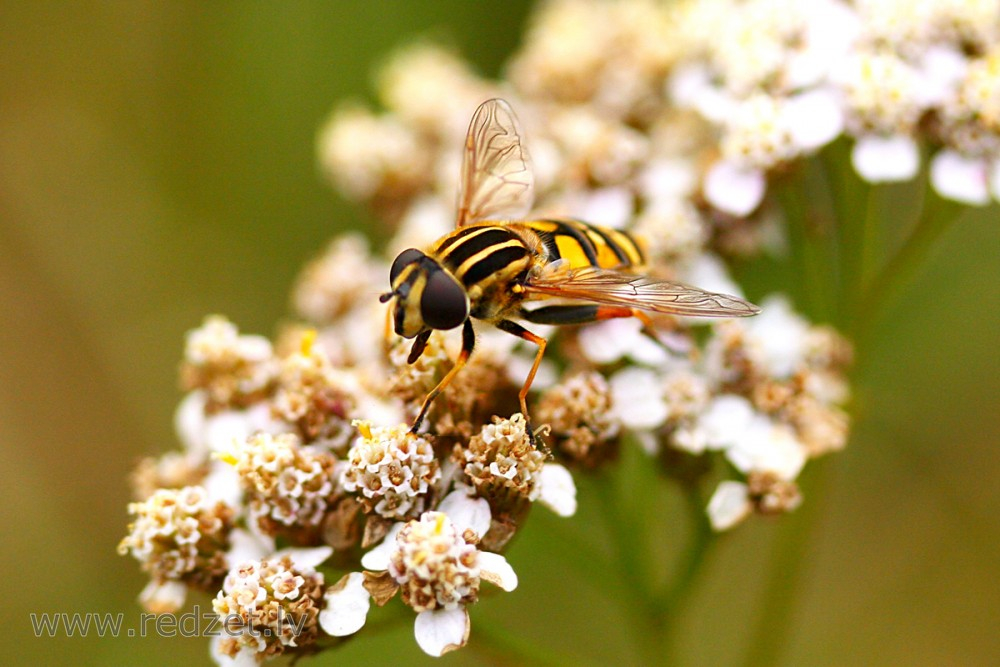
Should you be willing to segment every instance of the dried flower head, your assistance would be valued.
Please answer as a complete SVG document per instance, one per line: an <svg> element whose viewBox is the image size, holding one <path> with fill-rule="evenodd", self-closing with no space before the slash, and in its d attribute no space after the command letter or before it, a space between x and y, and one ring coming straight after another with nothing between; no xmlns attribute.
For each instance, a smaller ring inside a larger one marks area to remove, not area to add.
<svg viewBox="0 0 1000 667"><path fill-rule="evenodd" d="M262 532L269 535L281 535L291 538L296 544L312 544L318 540L318 529L339 492L337 484L338 462L331 453L309 446L302 446L298 437L293 434L273 435L260 432L234 448L225 458L236 470L246 493L250 514Z"/></svg>
<svg viewBox="0 0 1000 667"><path fill-rule="evenodd" d="M441 474L440 467L430 442L423 437L410 433L405 425L394 427L373 427L367 421L354 421L360 436L347 454L347 464L342 471L341 484L346 491L355 495L366 511L387 519L400 519L418 516L430 502Z"/></svg>
<svg viewBox="0 0 1000 667"><path fill-rule="evenodd" d="M512 524L515 528L521 521L531 502L538 501L561 516L570 516L576 512L576 489L570 473L563 466L546 461L546 455L533 444L527 430L527 423L522 414L517 413L508 419L496 417L471 439L466 448L456 447L455 457L477 493L488 501L494 513L494 520L506 527L496 536L490 531L490 546L502 546L513 534L507 532Z"/></svg>
<svg viewBox="0 0 1000 667"><path fill-rule="evenodd" d="M303 317L316 324L327 324L342 316L367 298L371 287L381 282L387 269L371 255L367 240L359 234L346 234L331 241L322 255L307 264L301 273L293 291L293 303L296 311Z"/></svg>
<svg viewBox="0 0 1000 667"><path fill-rule="evenodd" d="M206 411L210 413L226 408L246 407L266 397L273 384L277 369L270 342L265 338L258 336L240 335L236 327L222 316L208 316L201 327L188 333L185 351L185 359L181 369L181 383L186 390L202 389L207 397Z"/></svg>
<svg viewBox="0 0 1000 667"><path fill-rule="evenodd" d="M358 409L360 389L356 379L352 374L335 369L320 346L314 344L316 331L310 330L303 333L299 351L284 358L281 362L277 390L273 400L272 412L274 416L296 425L298 433L304 442L320 444L342 454L354 432L351 421Z"/></svg>
<svg viewBox="0 0 1000 667"><path fill-rule="evenodd" d="M527 423L522 414L518 413L506 420L495 416L492 423L483 426L481 432L473 436L466 449L460 452L464 471L479 494L491 501L491 506L512 509L521 501L532 498L537 484L537 476L545 462L546 456L532 442L527 431Z"/></svg>
<svg viewBox="0 0 1000 667"><path fill-rule="evenodd" d="M614 454L622 425L612 411L611 387L602 375L594 371L575 373L547 390L540 398L535 411L535 418L549 426L555 449L573 461L593 465Z"/></svg>
<svg viewBox="0 0 1000 667"><path fill-rule="evenodd" d="M150 574L155 585L175 580L203 590L210 590L219 583L228 569L226 552L229 547L229 534L233 527L234 510L222 502L210 503L203 487L191 486L178 489L160 489L144 501L129 504L128 510L135 520L129 525L129 534L118 544L118 552L123 555L130 552L142 565L143 570ZM159 607L155 611L172 611L175 609Z"/></svg>
<svg viewBox="0 0 1000 667"><path fill-rule="evenodd" d="M213 607L226 629L214 649L220 654L232 658L242 653L260 662L268 658L294 650L308 647L315 642L319 634L318 616L323 606L323 576L311 567L295 564L290 556L247 561L233 568L226 577L221 590L213 601Z"/></svg>
<svg viewBox="0 0 1000 667"><path fill-rule="evenodd" d="M208 473L209 466L205 460L184 452L172 451L164 454L157 458L147 457L140 460L130 475L130 479L133 491L133 497L137 500L146 500L160 489L178 489L183 487L199 485Z"/></svg>

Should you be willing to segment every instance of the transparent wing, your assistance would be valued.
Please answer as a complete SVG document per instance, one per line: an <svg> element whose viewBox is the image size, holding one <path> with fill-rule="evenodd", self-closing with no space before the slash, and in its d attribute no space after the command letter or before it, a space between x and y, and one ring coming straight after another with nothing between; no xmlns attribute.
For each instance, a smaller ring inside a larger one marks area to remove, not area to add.
<svg viewBox="0 0 1000 667"><path fill-rule="evenodd" d="M738 297L706 291L686 284L589 267L578 269L565 269L554 267L526 284L526 292L532 293L677 315L709 317L741 317L754 315L760 312L760 308Z"/></svg>
<svg viewBox="0 0 1000 667"><path fill-rule="evenodd" d="M495 218L523 218L532 208L534 181L528 153L522 142L519 124L509 104L501 99L490 99L480 105L473 116L466 139L458 197L457 227L481 220Z"/></svg>

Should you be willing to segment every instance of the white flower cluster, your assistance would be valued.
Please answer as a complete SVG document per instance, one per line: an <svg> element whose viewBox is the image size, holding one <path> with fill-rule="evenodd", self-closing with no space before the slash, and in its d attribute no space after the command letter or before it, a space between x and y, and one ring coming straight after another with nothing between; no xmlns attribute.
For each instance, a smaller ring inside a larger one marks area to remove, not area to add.
<svg viewBox="0 0 1000 667"><path fill-rule="evenodd" d="M209 590L228 570L227 552L229 548L234 516L233 509L223 503L212 503L202 487L190 486L179 489L159 489L143 502L131 503L128 510L136 518L129 528L129 534L119 543L118 550L121 554L131 553L151 576L151 582L140 598L153 611L172 612L184 604L185 584Z"/></svg>
<svg viewBox="0 0 1000 667"><path fill-rule="evenodd" d="M537 501L564 517L576 511L576 488L570 470L612 465L620 448L638 439L666 477L680 458L713 466L719 483L705 511L716 530L728 529L750 514L790 512L802 501L795 481L808 460L846 445L849 345L835 330L806 321L780 296L765 300L759 317L737 321L688 318L617 319L576 327L528 327L550 342L526 404L535 431L521 412L520 392L536 346L478 324L473 356L434 401L415 433L409 428L429 393L456 365L461 335L458 329L400 342L376 295L386 293L389 261L404 247L426 248L454 227L454 205L467 123L480 101L502 95L517 110L532 155L537 217L574 217L646 238L647 274L741 296L724 261L783 243L765 200L770 180L842 135L852 140L854 169L870 182L913 178L928 148L931 184L944 196L981 204L1000 191L999 5L989 0L810 0L707 0L696 2L557 0L542 5L502 81L484 80L452 52L421 42L390 59L377 85L382 111L340 107L319 135L322 169L345 195L368 204L386 233L375 251L356 235L341 236L305 270L293 294L299 323L286 326L273 341L243 334L221 317L212 317L189 335L181 379L186 392L175 419L184 450L144 464L136 479L147 505L131 507L138 520L121 548L138 556L159 588L167 584L216 591L218 613L240 618L254 632L214 645L218 662L258 662L280 653L296 659L361 629L372 604L385 605L397 593L415 612L414 633L423 651L438 656L469 641L468 605L476 601L483 580L513 591L518 579L501 553ZM168 503L197 507L167 516ZM274 630L264 641L254 636L257 627ZM275 537L296 551L276 552ZM195 484L201 491L159 488ZM183 500L194 492L206 505Z"/></svg>
<svg viewBox="0 0 1000 667"><path fill-rule="evenodd" d="M336 493L336 472L337 460L331 453L301 444L297 436L293 434L273 435L261 432L236 445L228 459L240 477L240 482L248 497L247 502L251 516L263 532L274 535L289 526L314 527L321 523Z"/></svg>
<svg viewBox="0 0 1000 667"><path fill-rule="evenodd" d="M430 443L424 438L408 433L407 427L372 427L367 421L354 422L361 434L347 455L347 463L340 479L345 491L358 494L368 510L386 519L401 519L419 515L428 503L429 497L441 476L440 467Z"/></svg>
<svg viewBox="0 0 1000 667"><path fill-rule="evenodd" d="M674 103L696 110L717 132L721 157L707 171L702 189L707 200L719 210L742 217L751 213L763 202L768 175L795 158L810 154L843 134L853 139L852 160L858 175L870 182L905 181L918 174L922 143L932 147L931 184L944 197L971 204L986 205L991 195L1000 200L1000 130L996 114L1000 81L996 62L1000 39L1000 5L991 1L877 0L849 3L843 0L713 0L683 5L676 24L689 54L678 61L667 82Z"/></svg>

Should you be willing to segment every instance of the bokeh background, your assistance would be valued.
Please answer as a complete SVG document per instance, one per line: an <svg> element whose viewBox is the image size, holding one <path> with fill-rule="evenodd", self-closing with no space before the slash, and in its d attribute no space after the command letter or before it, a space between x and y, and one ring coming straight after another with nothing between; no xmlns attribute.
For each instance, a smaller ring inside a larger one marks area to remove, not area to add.
<svg viewBox="0 0 1000 667"><path fill-rule="evenodd" d="M271 334L288 309L287 293L299 267L339 230L366 228L365 213L341 201L317 176L314 133L337 100L369 97L372 70L394 47L420 36L451 43L487 74L496 74L517 43L530 7L525 1L203 3L110 0L98 3L0 3L0 424L2 579L11 598L3 607L6 664L208 664L205 639L32 638L29 612L125 612L125 628L137 627L140 610L134 599L146 581L135 562L114 552L127 524L127 473L139 457L172 449L177 366L185 333L209 313L224 312L245 331ZM747 639L760 620L762 591L781 546L795 531L808 530L801 571L784 586L792 613L780 665L900 664L947 665L1000 664L1000 220L996 205L969 213L947 234L925 269L878 323L869 361L857 372L857 424L848 450L820 464L821 488L810 488L799 514L774 522L757 519L723 537L678 624L683 665L739 664L748 658ZM576 566L605 540L593 495L582 481L580 515L565 524L539 511L509 553L522 587L473 608L473 644L443 659L446 664L632 664L627 592L615 593L616 574ZM314 664L427 664L404 623L360 638ZM506 633L525 649L513 656L477 639L477 626ZM670 512L663 510L663 540L684 539Z"/></svg>

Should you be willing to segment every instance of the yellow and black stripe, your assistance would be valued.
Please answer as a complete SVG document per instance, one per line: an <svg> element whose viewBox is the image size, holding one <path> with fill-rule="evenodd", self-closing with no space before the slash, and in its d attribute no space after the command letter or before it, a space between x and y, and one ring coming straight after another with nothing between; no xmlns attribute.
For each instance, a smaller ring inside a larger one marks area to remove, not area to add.
<svg viewBox="0 0 1000 667"><path fill-rule="evenodd" d="M521 221L519 224L532 230L538 235L548 254L548 261L566 260L572 268L592 266L601 268L634 271L641 269L645 263L645 256L638 242L629 233L609 228L592 225L574 220L546 220Z"/></svg>
<svg viewBox="0 0 1000 667"><path fill-rule="evenodd" d="M451 272L468 291L480 283L509 280L527 271L532 262L532 254L522 237L507 225L491 223L481 223L460 228L440 241L432 252Z"/></svg>

